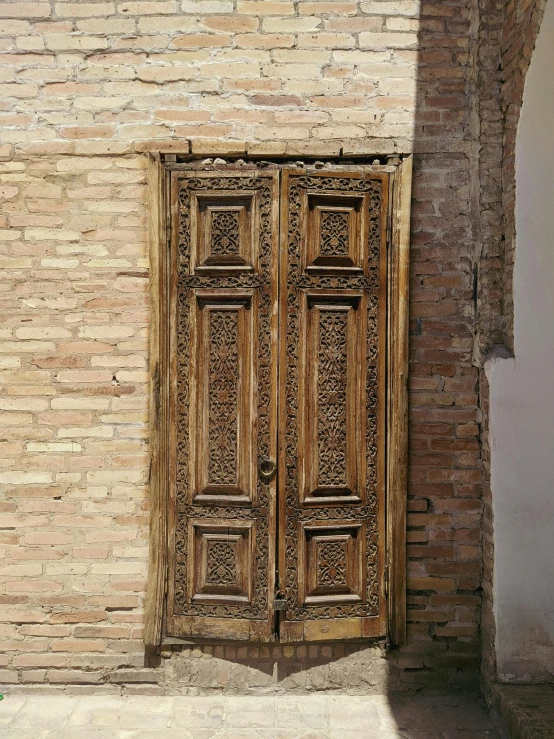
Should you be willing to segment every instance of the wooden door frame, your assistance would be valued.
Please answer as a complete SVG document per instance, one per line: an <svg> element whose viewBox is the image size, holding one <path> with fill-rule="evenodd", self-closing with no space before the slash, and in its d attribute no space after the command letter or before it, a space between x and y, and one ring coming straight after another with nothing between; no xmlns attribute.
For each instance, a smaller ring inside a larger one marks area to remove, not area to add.
<svg viewBox="0 0 554 739"><path fill-rule="evenodd" d="M397 646L406 641L406 520L408 452L408 348L410 212L413 155L394 154L386 157L386 164L375 164L369 169L390 174L391 217L389 222L387 312L387 354L386 505L386 538L385 585L387 601L387 630L390 641ZM169 402L170 392L169 347L164 332L169 320L169 306L168 302L170 271L168 246L171 229L169 218L169 164L177 159L174 150L164 161L164 151L149 153L147 166L149 213L150 302L150 514L149 561L145 610L144 644L148 649L159 648L164 640L163 629L168 573L169 433ZM190 158L184 154L178 159L185 161ZM373 161L370 151L365 160Z"/></svg>

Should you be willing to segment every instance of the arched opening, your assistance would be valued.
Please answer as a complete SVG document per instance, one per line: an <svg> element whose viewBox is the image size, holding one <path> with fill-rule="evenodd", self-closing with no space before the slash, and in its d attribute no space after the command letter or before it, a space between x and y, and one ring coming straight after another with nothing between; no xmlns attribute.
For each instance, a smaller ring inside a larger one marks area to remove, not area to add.
<svg viewBox="0 0 554 739"><path fill-rule="evenodd" d="M554 46L554 5L548 4L527 78L516 142L516 253L514 272L514 359L490 361L487 367L490 385L490 404L491 478L494 518L495 564L494 579L498 679L505 682L549 682L554 680L554 559L552 555L552 531L554 527L554 468L552 464L554 431L554 397L551 380L554 363L554 183L552 121L554 117L554 79L551 66L551 51Z"/></svg>

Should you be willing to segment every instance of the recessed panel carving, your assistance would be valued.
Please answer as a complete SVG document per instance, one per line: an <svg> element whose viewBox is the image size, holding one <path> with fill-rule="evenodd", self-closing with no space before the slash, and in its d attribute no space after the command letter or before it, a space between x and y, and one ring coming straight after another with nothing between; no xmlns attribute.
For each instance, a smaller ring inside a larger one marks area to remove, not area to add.
<svg viewBox="0 0 554 739"><path fill-rule="evenodd" d="M189 580L191 586L189 594L190 602L207 603L226 602L231 603L250 602L252 589L252 555L254 543L254 522L243 523L236 521L213 523L194 520L189 522L190 532L189 542L191 549L189 556L190 575Z"/></svg>
<svg viewBox="0 0 554 739"><path fill-rule="evenodd" d="M303 436L299 442L299 453L301 466L302 496L305 503L322 504L329 502L359 503L363 495L360 479L364 462L363 437L365 420L360 411L365 391L362 380L365 361L361 344L363 294L336 292L327 294L306 294L305 299L305 331L302 343L303 374L301 388L302 403L300 409Z"/></svg>
<svg viewBox="0 0 554 739"><path fill-rule="evenodd" d="M190 445L196 462L191 480L191 497L198 502L214 503L219 499L251 500L255 474L254 450L252 446L255 421L253 416L254 374L253 338L254 326L253 295L236 292L200 291L196 291L196 303L193 320L195 331L195 366L192 381L197 390L191 398L196 411L197 425L191 430Z"/></svg>
<svg viewBox="0 0 554 739"><path fill-rule="evenodd" d="M319 249L322 257L348 257L351 237L350 231L352 213L347 211L336 211L322 210L320 213L319 236Z"/></svg>
<svg viewBox="0 0 554 739"><path fill-rule="evenodd" d="M240 211L222 210L224 211L213 210L211 214L211 234L210 243L211 255L207 258L228 257L240 257L240 248L241 224Z"/></svg>
<svg viewBox="0 0 554 739"><path fill-rule="evenodd" d="M191 207L191 268L196 274L209 273L217 274L222 271L241 272L254 272L257 253L256 241L258 230L257 224L258 212L256 195L252 193L211 193L195 192L192 198Z"/></svg>
<svg viewBox="0 0 554 739"><path fill-rule="evenodd" d="M238 430L238 402L239 378L237 370L238 366L238 349L239 315L238 311L212 309L209 314L209 346L208 393L208 436L209 442L208 485L236 485L238 474L237 434Z"/></svg>
<svg viewBox="0 0 554 739"><path fill-rule="evenodd" d="M300 594L302 602L306 605L330 605L340 603L363 603L365 584L363 568L365 552L364 547L365 525L362 521L334 526L327 524L306 525L301 528L300 538L301 560Z"/></svg>
<svg viewBox="0 0 554 739"><path fill-rule="evenodd" d="M318 482L320 486L346 487L348 483L347 466L348 448L348 313L343 310L319 310L319 332L317 388L318 458Z"/></svg>
<svg viewBox="0 0 554 739"><path fill-rule="evenodd" d="M362 273L364 269L364 245L367 226L367 219L364 207L367 199L365 195L345 195L337 194L323 195L307 192L304 197L305 221L307 225L303 247L303 267L308 273L335 274L351 274Z"/></svg>

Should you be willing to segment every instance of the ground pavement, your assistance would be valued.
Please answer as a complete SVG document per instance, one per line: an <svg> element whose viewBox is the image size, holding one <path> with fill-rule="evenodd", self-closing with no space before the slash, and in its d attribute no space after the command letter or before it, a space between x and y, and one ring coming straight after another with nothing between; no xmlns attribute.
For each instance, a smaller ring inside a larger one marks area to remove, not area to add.
<svg viewBox="0 0 554 739"><path fill-rule="evenodd" d="M500 739L478 697L461 695L435 696L407 696L400 694L388 696L304 695L180 697L95 695L31 695L7 694L0 704L0 739L387 739Z"/></svg>

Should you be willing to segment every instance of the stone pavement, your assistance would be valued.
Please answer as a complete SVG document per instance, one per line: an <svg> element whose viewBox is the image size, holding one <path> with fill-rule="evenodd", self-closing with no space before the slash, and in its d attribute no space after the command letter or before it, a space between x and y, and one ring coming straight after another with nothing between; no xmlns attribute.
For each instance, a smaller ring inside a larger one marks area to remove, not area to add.
<svg viewBox="0 0 554 739"><path fill-rule="evenodd" d="M446 739L500 739L477 696L458 695L412 696L393 694L389 696L299 695L232 697L227 696L201 697L124 696L108 695L51 695L8 694L0 704L0 739Z"/></svg>

